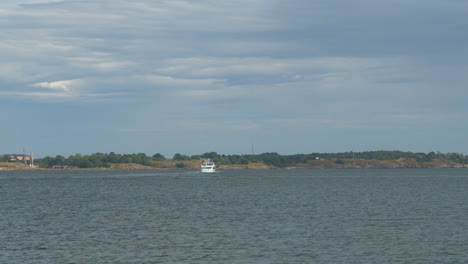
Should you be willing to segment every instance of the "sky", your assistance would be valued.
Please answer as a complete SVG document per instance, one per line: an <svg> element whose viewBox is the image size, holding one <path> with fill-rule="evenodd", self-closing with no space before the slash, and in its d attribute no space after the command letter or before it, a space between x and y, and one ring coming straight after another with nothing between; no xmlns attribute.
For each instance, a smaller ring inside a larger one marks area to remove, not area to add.
<svg viewBox="0 0 468 264"><path fill-rule="evenodd" d="M0 3L0 153L32 153L36 156L46 156L101 153L161 153L169 157L177 153L191 155L214 151L223 154L242 154L276 152L282 154L384 150L457 152L468 154L468 102L468 2L463 0L387 0L238 0L234 1L196 0L7 0Z"/></svg>

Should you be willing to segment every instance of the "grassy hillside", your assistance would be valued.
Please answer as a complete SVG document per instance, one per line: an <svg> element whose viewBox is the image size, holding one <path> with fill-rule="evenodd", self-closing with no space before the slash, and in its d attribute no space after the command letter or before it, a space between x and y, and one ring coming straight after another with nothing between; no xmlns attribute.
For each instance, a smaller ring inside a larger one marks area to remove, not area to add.
<svg viewBox="0 0 468 264"><path fill-rule="evenodd" d="M31 169L30 167L22 163L6 162L0 162L0 169L6 170L10 170L27 169Z"/></svg>

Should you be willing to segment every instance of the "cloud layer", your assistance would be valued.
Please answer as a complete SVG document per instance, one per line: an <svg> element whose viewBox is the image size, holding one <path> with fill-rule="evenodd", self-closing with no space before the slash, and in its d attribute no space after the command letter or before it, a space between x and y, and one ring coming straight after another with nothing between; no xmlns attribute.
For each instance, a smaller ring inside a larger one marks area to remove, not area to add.
<svg viewBox="0 0 468 264"><path fill-rule="evenodd" d="M429 129L444 135L442 127L459 128L466 108L463 98L467 96L466 33L468 5L462 1L394 1L387 3L364 0L350 2L338 0L320 1L295 0L291 2L265 0L225 2L206 0L137 1L109 0L18 1L0 3L0 94L1 110L19 109L37 114L37 134L49 134L46 124L55 118L74 120L72 127L60 127L65 133L54 135L58 141L66 142L66 132L84 127L96 135L94 142L102 142L102 151L113 148L111 139L130 142L121 148L124 153L140 147L149 153L158 148L170 153L174 142L182 142L180 147L190 152L205 152L203 144L193 143L208 137L217 138L219 148L212 151L242 152L237 146L246 139L262 141L266 151L293 152L324 151L345 151L349 148L397 148L401 142L419 142L404 149L429 151L442 146L430 142L430 135L423 132ZM91 144L76 147L77 151L90 152L100 150ZM455 141L448 140L445 145L453 151L460 151ZM280 141L286 134L298 142L289 145ZM236 132L237 139L230 143L221 140ZM328 143L327 135L334 135L344 139ZM139 140L127 138L132 133L143 133ZM403 131L414 140L399 138ZM192 140L185 139L183 135L192 135ZM37 147L47 149L45 142ZM159 136L160 140L153 141L152 136ZM13 121L4 117L4 123Z"/></svg>

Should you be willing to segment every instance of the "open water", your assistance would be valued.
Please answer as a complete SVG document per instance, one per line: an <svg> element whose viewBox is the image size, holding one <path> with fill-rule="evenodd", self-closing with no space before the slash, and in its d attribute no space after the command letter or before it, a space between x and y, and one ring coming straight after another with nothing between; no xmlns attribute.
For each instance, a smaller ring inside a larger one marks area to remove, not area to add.
<svg viewBox="0 0 468 264"><path fill-rule="evenodd" d="M233 170L209 174L187 171L0 171L0 263L61 263L313 263L461 263L468 263L468 169L400 169L370 170Z"/></svg>

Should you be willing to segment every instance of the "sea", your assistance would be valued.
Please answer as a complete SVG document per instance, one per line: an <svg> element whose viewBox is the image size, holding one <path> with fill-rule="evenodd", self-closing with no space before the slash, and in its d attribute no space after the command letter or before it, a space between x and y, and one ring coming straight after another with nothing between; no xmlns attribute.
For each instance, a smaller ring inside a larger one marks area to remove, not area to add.
<svg viewBox="0 0 468 264"><path fill-rule="evenodd" d="M468 169L301 169L293 170L279 169L275 170L227 170L210 173L183 170L163 171L76 170L62 171L0 171L0 263L42 264L103 263L331 263L412 263L468 263Z"/></svg>

